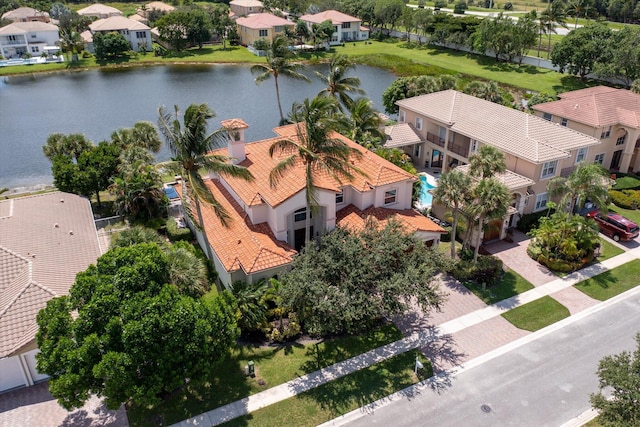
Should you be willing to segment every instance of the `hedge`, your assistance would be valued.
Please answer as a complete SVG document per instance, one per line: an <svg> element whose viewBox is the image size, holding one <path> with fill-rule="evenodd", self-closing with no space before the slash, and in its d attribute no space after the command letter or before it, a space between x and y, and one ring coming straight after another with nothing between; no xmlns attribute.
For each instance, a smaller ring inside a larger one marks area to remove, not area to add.
<svg viewBox="0 0 640 427"><path fill-rule="evenodd" d="M609 194L613 203L617 206L626 209L632 209L634 210L640 208L640 191L636 190L610 190Z"/></svg>
<svg viewBox="0 0 640 427"><path fill-rule="evenodd" d="M186 227L182 228L178 228L176 221L173 217L169 217L166 223L167 236L171 242L179 241L182 240L189 241L193 240L193 235L190 229Z"/></svg>

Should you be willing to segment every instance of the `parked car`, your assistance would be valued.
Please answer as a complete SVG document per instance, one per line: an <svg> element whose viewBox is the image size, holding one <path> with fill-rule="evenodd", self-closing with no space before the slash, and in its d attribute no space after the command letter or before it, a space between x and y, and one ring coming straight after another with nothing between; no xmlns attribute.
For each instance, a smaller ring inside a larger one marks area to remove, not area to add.
<svg viewBox="0 0 640 427"><path fill-rule="evenodd" d="M594 219L599 226L600 232L610 237L615 241L628 241L638 237L640 231L640 227L634 222L626 218L619 214L611 212L604 215L598 211L591 211L593 212L588 212L586 216Z"/></svg>

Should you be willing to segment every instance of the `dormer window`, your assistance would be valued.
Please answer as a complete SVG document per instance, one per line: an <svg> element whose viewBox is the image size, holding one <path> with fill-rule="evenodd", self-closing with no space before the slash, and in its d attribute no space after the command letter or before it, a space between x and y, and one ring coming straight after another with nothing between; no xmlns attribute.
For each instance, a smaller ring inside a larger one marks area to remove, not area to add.
<svg viewBox="0 0 640 427"><path fill-rule="evenodd" d="M397 190L395 189L391 189L393 190L389 190L385 191L384 201L384 205L388 205L396 203L397 199Z"/></svg>

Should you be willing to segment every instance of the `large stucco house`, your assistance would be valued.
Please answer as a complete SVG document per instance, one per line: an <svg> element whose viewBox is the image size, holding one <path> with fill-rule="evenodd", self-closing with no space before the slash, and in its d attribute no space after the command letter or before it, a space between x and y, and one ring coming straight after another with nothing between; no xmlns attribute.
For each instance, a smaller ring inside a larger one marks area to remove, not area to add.
<svg viewBox="0 0 640 427"><path fill-rule="evenodd" d="M269 13L259 13L249 15L245 17L241 17L236 20L237 29L241 45L250 46L256 41L260 39L265 39L270 42L280 35L284 35L286 29L293 30L295 24L285 19Z"/></svg>
<svg viewBox="0 0 640 427"><path fill-rule="evenodd" d="M76 12L80 15L98 19L103 19L108 18L114 16L123 16L123 13L119 9L109 6L102 4L96 3L81 9Z"/></svg>
<svg viewBox="0 0 640 427"><path fill-rule="evenodd" d="M516 224L521 215L546 209L548 199L547 184L552 177L569 174L579 162L588 160L587 153L599 150L600 140L536 116L452 90L448 90L397 101L399 107L398 124L386 129L388 137L386 146L400 148L410 155L417 166L439 168L444 172L455 166L468 165L469 157L483 145L493 146L505 154L507 171L498 177L509 189L512 195L512 202L508 214L492 227L488 227L484 239L504 238L508 228ZM443 206L434 206L434 211L439 214L444 213Z"/></svg>
<svg viewBox="0 0 640 427"><path fill-rule="evenodd" d="M335 10L328 10L315 14L305 14L298 19L305 22L310 30L314 24L319 24L325 21L329 20L334 26L335 31L332 36L329 42L330 45L337 45L344 42L365 40L369 40L369 29L362 26L362 19L351 16Z"/></svg>
<svg viewBox="0 0 640 427"><path fill-rule="evenodd" d="M298 125L289 125L275 128L276 137L249 143L245 142L246 123L238 118L221 122L229 135L227 148L222 148L214 153L233 157L236 163L247 168L255 178L252 182L230 177L213 175L207 176L206 183L216 198L231 216L228 227L223 226L210 207L205 205L202 209L208 243L198 230L194 229L201 247L209 245L212 250L214 263L222 284L228 286L237 280L254 282L262 278L269 278L287 269L293 257L304 244L307 213L304 166L300 163L296 164L275 187L269 184L269 174L281 158L269 156L269 147L279 139L298 139ZM310 220L313 239L339 225L355 229L363 227L371 221L382 224L394 217L408 230L413 232L428 244L437 244L444 230L412 208L412 187L417 178L339 134L333 132L332 136L361 152L361 157L353 156L351 161L354 166L365 172L366 176L358 175L350 182L346 179L341 183L324 173L318 173L313 177L318 190L319 209Z"/></svg>
<svg viewBox="0 0 640 427"><path fill-rule="evenodd" d="M57 46L59 39L59 31L57 26L52 24L36 21L28 22L15 22L0 28L0 53L5 59L18 58L22 57L26 53L34 57L40 56L44 53L53 53L60 50Z"/></svg>
<svg viewBox="0 0 640 427"><path fill-rule="evenodd" d="M153 47L152 44L151 29L146 25L140 22L121 16L113 16L105 19L100 19L95 21L89 25L89 29L92 39L97 33L106 34L116 32L122 35L129 43L133 51L152 51ZM88 45L88 50L92 52L91 45ZM85 42L90 42L86 37Z"/></svg>
<svg viewBox="0 0 640 427"><path fill-rule="evenodd" d="M257 13L262 13L264 9L263 3L259 0L233 0L229 2L230 12L231 10L231 16L239 17L246 16Z"/></svg>
<svg viewBox="0 0 640 427"><path fill-rule="evenodd" d="M550 121L591 136L602 141L598 146L587 150L584 155L586 161L590 163L597 163L612 171L631 172L640 171L640 158L638 154L640 150L640 95L625 89L619 89L603 86L595 87L559 94L560 100L536 105L532 107L536 115Z"/></svg>
<svg viewBox="0 0 640 427"><path fill-rule="evenodd" d="M102 251L98 238L89 201L85 198L68 193L54 192L38 195L0 201L0 392L19 387L28 386L46 378L36 370L35 356L38 351L35 340L37 330L36 315L50 299L67 294L74 282L76 274L87 269L101 255Z"/></svg>
<svg viewBox="0 0 640 427"><path fill-rule="evenodd" d="M2 15L1 19L10 21L15 22L32 22L37 21L46 23L50 23L50 17L49 13L40 11L30 7L20 7L13 10L7 12Z"/></svg>

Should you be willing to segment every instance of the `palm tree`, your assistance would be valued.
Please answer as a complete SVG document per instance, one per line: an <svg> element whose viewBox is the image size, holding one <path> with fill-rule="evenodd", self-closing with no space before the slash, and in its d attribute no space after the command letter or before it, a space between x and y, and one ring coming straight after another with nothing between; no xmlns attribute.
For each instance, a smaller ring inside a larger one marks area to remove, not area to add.
<svg viewBox="0 0 640 427"><path fill-rule="evenodd" d="M154 243L160 246L164 244L165 242L164 238L154 229L146 227L140 225L136 225L116 233L111 237L110 245L110 249L126 247L142 243Z"/></svg>
<svg viewBox="0 0 640 427"><path fill-rule="evenodd" d="M60 30L60 39L57 43L60 47L63 52L69 53L71 62L75 62L78 61L78 57L77 52L81 52L84 47L84 43L81 37L79 32L71 29L65 30Z"/></svg>
<svg viewBox="0 0 640 427"><path fill-rule="evenodd" d="M493 177L496 174L504 172L506 169L506 162L504 153L489 145L484 145L479 148L478 152L469 157L469 172L471 176L479 178L480 180Z"/></svg>
<svg viewBox="0 0 640 427"><path fill-rule="evenodd" d="M294 103L290 117L296 124L297 132L297 139L281 139L273 143L269 149L269 156L285 156L276 165L271 172L269 177L271 186L275 187L291 168L302 163L305 171L305 192L307 213L306 220L305 241L310 241L310 217L309 212L316 213L319 207L316 180L318 174L325 173L341 184L344 178L350 181L354 178L354 173L365 174L349 162L352 157L358 158L362 156L361 152L356 149L345 144L342 140L333 137L329 134L338 126L336 115L338 108L337 102L333 98L327 97L316 97L312 100L306 99L302 104Z"/></svg>
<svg viewBox="0 0 640 427"><path fill-rule="evenodd" d="M215 214L223 226L228 226L229 214L207 187L200 173L211 171L223 176L237 177L249 181L253 180L252 174L245 168L230 163L227 156L208 153L219 146L224 141L226 133L220 129L208 134L207 125L207 120L215 117L215 113L205 104L192 104L185 110L182 127L179 119L180 111L176 105L173 114L169 113L163 106L159 108L158 128L165 138L173 157L172 161L165 163L171 166L175 166L181 173L184 184L183 201L191 218L193 219L192 210L188 208L193 200L197 215L197 221L196 226L202 231L209 260L213 258L206 234L201 211L201 202L213 208Z"/></svg>
<svg viewBox="0 0 640 427"><path fill-rule="evenodd" d="M349 70L355 70L356 66L348 57L342 54L334 54L331 58L329 65L329 71L326 76L317 71L315 73L326 87L322 89L319 95L326 95L331 96L339 100L341 104L347 108L351 107L353 103L353 99L348 94L349 92L361 94L366 92L359 88L361 82L359 78L354 76L350 77L346 76Z"/></svg>
<svg viewBox="0 0 640 427"><path fill-rule="evenodd" d="M308 78L297 71L305 67L301 64L291 62L292 53L289 49L289 40L283 36L277 36L269 46L266 57L266 64L256 64L251 67L251 72L258 75L255 80L258 85L273 76L275 84L278 107L282 125L285 121L281 104L279 89L278 77L281 75L294 79L310 82Z"/></svg>
<svg viewBox="0 0 640 427"><path fill-rule="evenodd" d="M46 157L51 161L57 156L60 155L68 156L77 162L82 153L90 149L93 145L90 140L88 140L84 134L72 134L66 135L58 133L49 134L46 145L43 146L43 151Z"/></svg>
<svg viewBox="0 0 640 427"><path fill-rule="evenodd" d="M438 181L436 188L432 190L433 197L435 202L443 204L452 209L451 249L451 259L455 259L456 255L455 250L457 224L458 222L458 215L462 206L469 204L472 186L471 177L467 174L456 169L454 169L443 174Z"/></svg>
<svg viewBox="0 0 640 427"><path fill-rule="evenodd" d="M473 200L468 209L470 215L474 218L479 226L480 230L474 249L474 262L477 262L484 226L486 221L503 217L506 213L510 202L510 196L508 188L496 179L492 177L480 180L473 190Z"/></svg>
<svg viewBox="0 0 640 427"><path fill-rule="evenodd" d="M551 35L557 33L556 26L559 26L566 29L568 26L566 22L567 15L565 2L562 0L556 0L554 1L549 1L547 9L541 14L541 22L544 22L546 26L545 32L548 36L548 42L547 59L549 59L551 48Z"/></svg>
<svg viewBox="0 0 640 427"><path fill-rule="evenodd" d="M133 128L125 128L114 131L111 135L111 141L124 149L128 147L135 146L141 147L154 153L158 153L161 147L162 143L156 128L152 123L145 121L142 121L135 123Z"/></svg>
<svg viewBox="0 0 640 427"><path fill-rule="evenodd" d="M351 139L362 145L373 139L378 140L384 140L385 136L382 126L382 119L378 113L373 109L371 100L362 97L356 99L349 108L350 112L350 125L349 135Z"/></svg>
<svg viewBox="0 0 640 427"><path fill-rule="evenodd" d="M591 5L589 4L589 0L570 0L568 7L568 13L575 15L575 22L574 29L577 29L578 21L581 13L586 16L587 11L590 9Z"/></svg>
<svg viewBox="0 0 640 427"><path fill-rule="evenodd" d="M550 180L547 187L547 190L550 196L561 196L560 206L566 207L566 212L572 215L579 200L583 202L589 200L602 210L606 210L609 189L612 184L608 171L598 164L588 164L581 161L568 177L556 177Z"/></svg>
<svg viewBox="0 0 640 427"><path fill-rule="evenodd" d="M120 168L120 175L114 178L108 189L110 193L116 197L115 203L118 214L147 220L161 215L162 211L166 206L161 176L157 169L144 159L137 160L133 163L121 163Z"/></svg>

